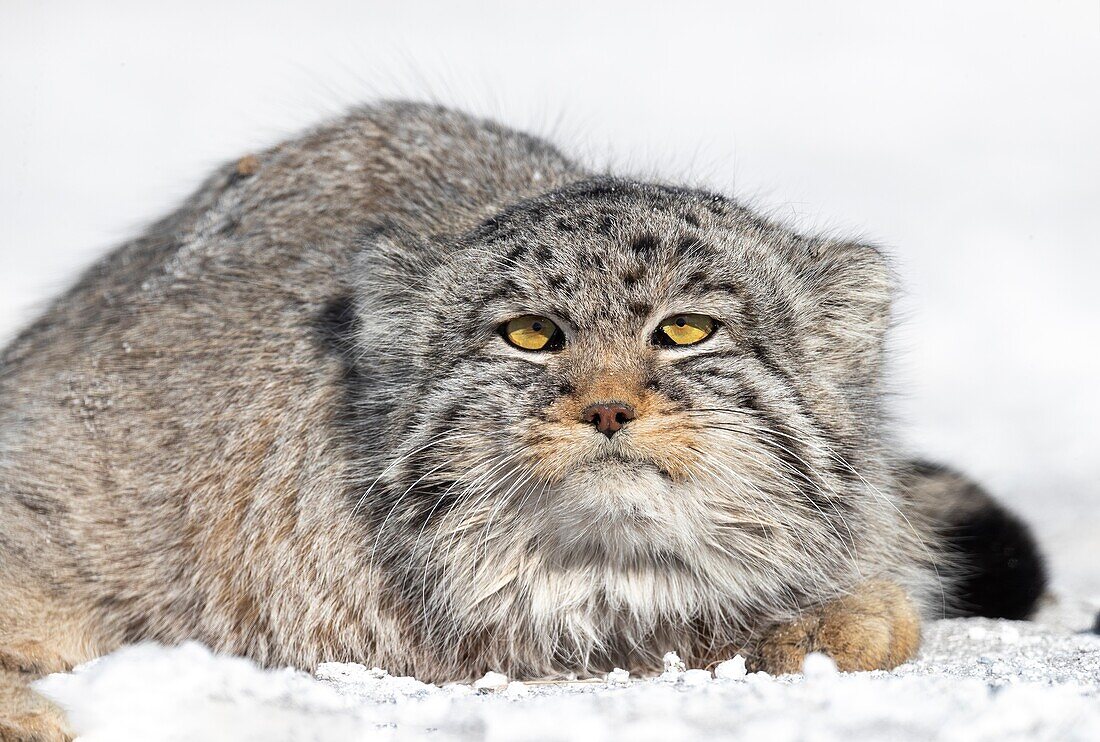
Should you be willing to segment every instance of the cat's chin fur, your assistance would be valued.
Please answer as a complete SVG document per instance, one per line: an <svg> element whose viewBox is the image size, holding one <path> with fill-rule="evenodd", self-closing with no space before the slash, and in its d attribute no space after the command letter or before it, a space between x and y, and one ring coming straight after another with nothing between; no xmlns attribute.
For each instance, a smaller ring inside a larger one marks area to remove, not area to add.
<svg viewBox="0 0 1100 742"><path fill-rule="evenodd" d="M687 545L684 536L696 530L700 524L692 521L689 507L669 508L668 504L685 499L684 485L671 482L655 463L617 459L605 459L592 462L580 471L573 473L552 490L543 507L551 529L547 534L547 548L572 549L572 544L581 543L593 544L593 550L612 564L633 564L640 558L668 549L682 550Z"/></svg>
<svg viewBox="0 0 1100 742"><path fill-rule="evenodd" d="M785 586L806 575L784 574L781 567L766 575L745 572L736 561L687 543L689 523L669 523L648 538L634 534L627 540L611 531L566 534L570 541L541 540L537 549L490 550L487 556L497 568L479 572L471 581L457 580L448 586L453 602L446 608L456 632L469 636L483 636L478 648L480 658L515 677L544 677L568 673L599 674L618 666L643 674L655 672L665 651L676 651L698 667L745 650L764 616L771 622L798 614Z"/></svg>
<svg viewBox="0 0 1100 742"><path fill-rule="evenodd" d="M707 509L707 484L672 482L652 466L620 462L575 472L500 531L513 537L482 542L483 553L469 558L481 568L452 570L445 592L451 596L445 614L457 620L456 631L488 637L478 650L519 677L540 677L572 672L599 674L619 665L637 672L652 672L664 651L675 650L700 666L742 652L762 625L797 615L803 606L835 597L859 579L860 566L852 561L846 574L832 566L825 575L798 549L775 544L766 565L728 539L723 549L713 530L714 514ZM879 564L863 563L868 572L894 570L896 579L910 579L914 594L923 595L921 575L885 561ZM790 585L806 586L803 593L791 594Z"/></svg>

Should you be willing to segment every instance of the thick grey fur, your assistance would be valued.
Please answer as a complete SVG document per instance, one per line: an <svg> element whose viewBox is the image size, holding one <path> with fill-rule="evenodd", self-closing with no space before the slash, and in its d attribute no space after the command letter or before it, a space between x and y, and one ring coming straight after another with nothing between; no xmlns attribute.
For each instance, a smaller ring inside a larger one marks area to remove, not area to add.
<svg viewBox="0 0 1100 742"><path fill-rule="evenodd" d="M901 585L928 616L943 614L953 572L936 545L936 529L894 484L898 462L881 403L882 351L894 281L874 246L796 234L723 197L692 189L590 174L538 139L437 107L392 102L370 107L214 173L180 209L101 261L4 352L0 374L0 647L20 668L58 669L132 641L193 639L270 664L354 660L435 680L466 679L493 668L518 676L655 667L670 648L704 661L724 647L749 647L760 630L877 578ZM502 321L529 312L554 318L566 336L561 352L529 353L510 347L497 331ZM682 310L709 314L720 322L715 336L689 349L661 348L650 342L657 321ZM570 412L601 396L629 397L640 415L610 441Z"/></svg>

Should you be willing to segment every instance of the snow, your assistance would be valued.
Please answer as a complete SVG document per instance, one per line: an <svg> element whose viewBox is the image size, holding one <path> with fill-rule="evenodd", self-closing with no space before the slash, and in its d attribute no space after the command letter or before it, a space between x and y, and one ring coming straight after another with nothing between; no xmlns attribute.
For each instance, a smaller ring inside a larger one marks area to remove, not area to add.
<svg viewBox="0 0 1100 742"><path fill-rule="evenodd" d="M504 689L508 684L508 679L505 675L496 672L490 671L473 684L473 688L478 691L498 691Z"/></svg>
<svg viewBox="0 0 1100 742"><path fill-rule="evenodd" d="M823 653L815 652L806 656L803 663L802 673L807 680L817 680L834 676L838 673L838 669L834 661L829 657Z"/></svg>
<svg viewBox="0 0 1100 742"><path fill-rule="evenodd" d="M731 659L726 660L718 664L715 669L715 676L720 679L727 680L741 680L746 676L747 672L745 659L741 655L737 655Z"/></svg>
<svg viewBox="0 0 1100 742"><path fill-rule="evenodd" d="M610 685L617 684L624 684L630 682L630 675L629 671L616 667L605 676L605 682Z"/></svg>
<svg viewBox="0 0 1100 742"><path fill-rule="evenodd" d="M664 671L663 676L668 678L675 679L687 669L685 664L675 652L669 652L664 655L663 659Z"/></svg>
<svg viewBox="0 0 1100 742"><path fill-rule="evenodd" d="M705 669L687 669L678 680L686 686L702 686L708 684L712 679L712 675L710 671Z"/></svg>
<svg viewBox="0 0 1100 742"><path fill-rule="evenodd" d="M322 664L314 676L290 669L266 671L241 658L217 656L195 643L172 648L144 645L125 648L66 674L53 675L39 682L39 690L67 708L83 742L169 742L177 740L439 740L666 740L691 739L843 741L866 738L900 740L1100 740L1100 635L1070 628L1092 620L1082 606L1047 608L1037 623L962 619L931 623L919 658L890 672L840 673L828 656L809 655L802 675L773 677L763 673L744 673L744 662L734 658L718 666L716 674L697 668L680 669L679 658L670 652L669 669L656 678L632 679L624 672L611 673L607 681L515 682L493 672L472 685L434 686L358 664Z"/></svg>

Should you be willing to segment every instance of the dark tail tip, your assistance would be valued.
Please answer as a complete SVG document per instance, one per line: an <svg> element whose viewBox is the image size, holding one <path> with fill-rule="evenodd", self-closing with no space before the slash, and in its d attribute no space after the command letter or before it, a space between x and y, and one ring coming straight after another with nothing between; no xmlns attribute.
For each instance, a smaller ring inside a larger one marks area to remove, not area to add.
<svg viewBox="0 0 1100 742"><path fill-rule="evenodd" d="M944 536L946 549L957 557L961 570L955 591L957 615L1015 619L1026 619L1032 614L1047 585L1047 572L1044 560L1028 526L1021 520L996 502L990 500L950 525Z"/></svg>

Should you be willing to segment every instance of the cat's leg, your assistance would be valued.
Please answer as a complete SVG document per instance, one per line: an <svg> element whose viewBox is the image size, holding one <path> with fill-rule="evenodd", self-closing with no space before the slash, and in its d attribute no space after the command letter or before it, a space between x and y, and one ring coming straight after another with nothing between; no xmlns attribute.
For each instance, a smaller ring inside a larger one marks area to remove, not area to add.
<svg viewBox="0 0 1100 742"><path fill-rule="evenodd" d="M74 666L110 649L89 630L88 614L75 606L65 605L34 587L33 579L19 579L10 571L0 569L0 741L29 740L54 742L71 738L63 713L54 705L31 689L30 683L48 673L70 670Z"/></svg>
<svg viewBox="0 0 1100 742"><path fill-rule="evenodd" d="M64 742L73 739L62 712L47 700L32 690L28 685L36 676L32 674L13 670L0 669L0 739L4 742Z"/></svg>
<svg viewBox="0 0 1100 742"><path fill-rule="evenodd" d="M821 651L831 657L841 671L862 671L892 668L912 658L918 649L920 640L920 619L915 605L900 587L888 581L875 580L864 583L855 591L816 608L809 609L793 622L772 627L755 646L750 664L754 669L776 674L800 672L806 654Z"/></svg>

